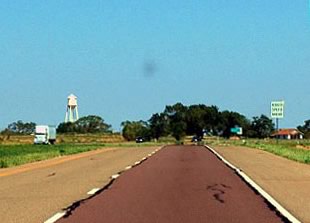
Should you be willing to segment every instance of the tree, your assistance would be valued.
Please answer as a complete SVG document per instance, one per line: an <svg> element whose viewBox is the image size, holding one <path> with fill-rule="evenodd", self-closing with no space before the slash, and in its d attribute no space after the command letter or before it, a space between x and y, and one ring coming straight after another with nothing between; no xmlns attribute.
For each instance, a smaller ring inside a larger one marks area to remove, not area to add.
<svg viewBox="0 0 310 223"><path fill-rule="evenodd" d="M250 127L250 122L245 116L240 114L236 112L226 111L224 111L220 113L220 123L219 125L222 132L222 135L227 138L229 138L231 135L231 128L235 127L236 126L242 127L243 131L243 135L247 136L247 132Z"/></svg>
<svg viewBox="0 0 310 223"><path fill-rule="evenodd" d="M57 132L60 133L77 133L76 125L74 123L68 122L67 123L63 122L64 123L60 123L57 128Z"/></svg>
<svg viewBox="0 0 310 223"><path fill-rule="evenodd" d="M220 113L218 107L214 106L209 106L205 108L206 112L205 117L204 115L204 120L206 127L205 125L205 130L214 134L218 135L218 134L220 130L221 124L220 126L221 120Z"/></svg>
<svg viewBox="0 0 310 223"><path fill-rule="evenodd" d="M16 122L14 122L8 125L7 129L4 131L8 133L9 132L13 134L25 134L27 135L33 133L35 129L36 124L32 122L28 122L24 123L24 122L20 120Z"/></svg>
<svg viewBox="0 0 310 223"><path fill-rule="evenodd" d="M78 132L83 133L107 133L111 132L110 127L111 129L111 125L105 123L104 120L104 119L99 116L93 115L88 115L90 116L86 116L79 119L74 123L76 125Z"/></svg>
<svg viewBox="0 0 310 223"><path fill-rule="evenodd" d="M305 138L310 138L310 119L309 119L305 121L304 120L304 125L302 126L298 126L297 129L305 134Z"/></svg>
<svg viewBox="0 0 310 223"><path fill-rule="evenodd" d="M207 106L203 105L190 105L188 109L186 115L187 130L187 134L192 135L194 134L200 137L204 136L203 135L203 130L205 129L206 125L205 118L206 120L207 114Z"/></svg>
<svg viewBox="0 0 310 223"><path fill-rule="evenodd" d="M152 137L158 140L160 136L167 136L169 133L169 123L168 116L167 116L163 113L160 114L156 113L157 114L153 114L151 118L150 118L148 122L149 122L150 133Z"/></svg>
<svg viewBox="0 0 310 223"><path fill-rule="evenodd" d="M164 113L165 114L166 114L169 119L169 129L173 137L178 141L180 141L186 134L187 127L186 118L186 113L188 108L181 103L177 103L174 105L170 106L166 106Z"/></svg>
<svg viewBox="0 0 310 223"><path fill-rule="evenodd" d="M90 115L81 118L75 122L71 123L60 123L57 129L58 133L110 133L111 131L111 125L105 123L103 118L99 116L94 115Z"/></svg>
<svg viewBox="0 0 310 223"><path fill-rule="evenodd" d="M170 125L171 133L172 131L172 136L178 141L180 141L185 135L186 137L186 128L187 126L185 121L180 118L180 114L176 114L173 118Z"/></svg>
<svg viewBox="0 0 310 223"><path fill-rule="evenodd" d="M260 138L264 138L269 137L274 130L274 125L271 119L264 115L259 116L261 117L253 117L253 120L250 127L251 133L248 135L251 137Z"/></svg>
<svg viewBox="0 0 310 223"><path fill-rule="evenodd" d="M149 139L150 137L150 130L147 123L143 121L126 121L121 124L123 128L122 133L124 138L129 141L133 141L134 140L138 137L142 137L146 139Z"/></svg>

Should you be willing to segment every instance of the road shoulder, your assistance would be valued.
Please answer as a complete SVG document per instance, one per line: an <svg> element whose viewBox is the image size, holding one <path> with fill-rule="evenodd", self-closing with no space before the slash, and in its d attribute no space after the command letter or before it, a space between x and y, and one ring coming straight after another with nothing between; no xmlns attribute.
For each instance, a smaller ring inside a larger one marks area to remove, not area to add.
<svg viewBox="0 0 310 223"><path fill-rule="evenodd" d="M107 148L90 152L81 153L80 155L73 155L66 157L62 157L11 168L4 170L4 172L15 170L24 170L21 172L15 172L0 178L0 195L1 199L0 206L0 216L1 222L11 223L18 222L43 222L52 216L73 203L93 195L88 194L95 189L103 187L110 182L110 177L122 170L128 165L132 165L157 149L159 147L148 147L144 148L140 147L138 148Z"/></svg>
<svg viewBox="0 0 310 223"><path fill-rule="evenodd" d="M298 218L305 222L310 222L310 204L308 199L310 192L310 166L305 164L298 163L269 153L264 151L242 147L232 147L234 146L227 147L215 146L214 149L226 159L249 176L267 192L274 197L277 201Z"/></svg>
<svg viewBox="0 0 310 223"><path fill-rule="evenodd" d="M3 177L17 174L42 168L54 166L62 163L90 156L110 151L116 150L116 148L103 148L95 150L94 150L76 154L52 158L52 159L45 160L29 163L22 165L8 168L0 169L0 177Z"/></svg>

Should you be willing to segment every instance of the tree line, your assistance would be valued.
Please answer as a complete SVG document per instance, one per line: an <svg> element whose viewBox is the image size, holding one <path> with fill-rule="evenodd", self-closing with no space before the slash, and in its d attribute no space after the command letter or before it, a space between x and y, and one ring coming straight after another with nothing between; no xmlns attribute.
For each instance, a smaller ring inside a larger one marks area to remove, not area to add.
<svg viewBox="0 0 310 223"><path fill-rule="evenodd" d="M112 133L111 125L107 124L102 117L94 115L90 115L88 116L82 117L75 122L69 122L65 123L65 122L59 124L57 128L57 132L60 133L78 133L82 134L89 133Z"/></svg>
<svg viewBox="0 0 310 223"><path fill-rule="evenodd" d="M241 127L243 131L242 135L245 137L256 138L265 138L270 136L275 129L272 120L265 115L256 116L250 119L237 112L228 110L220 111L218 107L213 105L209 106L201 104L186 106L181 103L177 103L173 105L167 105L162 112L153 114L147 121L125 121L121 124L122 128L122 135L129 141L134 140L138 137L142 137L148 140L155 139L159 139L160 137L171 136L180 141L185 135L195 135L201 138L204 134L215 136L219 136L229 138L235 134L231 132L231 128L237 127ZM57 132L65 134L70 133L78 133L82 134L89 133L112 133L111 125L107 124L102 117L95 115L88 115L72 123L60 123L57 127ZM32 122L24 122L20 120L7 125L9 126L0 134L30 134L34 132L36 123ZM310 120L306 120L304 124L297 127L300 131L304 133L306 138L310 136Z"/></svg>
<svg viewBox="0 0 310 223"><path fill-rule="evenodd" d="M228 138L234 134L231 132L231 128L240 127L243 129L243 137L264 138L269 136L274 130L274 125L271 119L264 115L257 117L253 117L253 120L249 120L243 115L237 112L225 110L226 111L220 111L218 107L213 105L209 106L202 104L186 106L181 103L177 103L175 104L166 106L163 112L153 114L148 121L127 121L122 123L123 130L122 132L124 137L128 140L132 140L136 137L141 136L141 137L158 139L161 137L171 135L177 140L181 140L185 135L195 135L201 138L204 134L220 136Z"/></svg>
<svg viewBox="0 0 310 223"><path fill-rule="evenodd" d="M99 116L94 115L90 115L88 116L82 117L78 120L76 122L70 123L72 122L64 123L66 122L60 123L57 127L57 133L78 133L82 134L91 133L112 133L111 125L105 123L104 119ZM36 123L32 122L24 122L20 120L19 121L9 124L7 128L1 132L1 134L12 135L28 135L34 133L35 129Z"/></svg>

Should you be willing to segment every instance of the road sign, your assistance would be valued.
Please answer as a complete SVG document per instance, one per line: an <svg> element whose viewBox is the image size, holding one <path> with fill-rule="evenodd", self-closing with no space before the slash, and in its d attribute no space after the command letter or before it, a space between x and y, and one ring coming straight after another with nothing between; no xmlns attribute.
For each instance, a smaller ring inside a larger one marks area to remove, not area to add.
<svg viewBox="0 0 310 223"><path fill-rule="evenodd" d="M271 104L271 118L283 118L284 116L284 101L272 101Z"/></svg>
<svg viewBox="0 0 310 223"><path fill-rule="evenodd" d="M235 127L230 129L231 133L234 133L238 135L242 135L243 131L242 132L242 127Z"/></svg>

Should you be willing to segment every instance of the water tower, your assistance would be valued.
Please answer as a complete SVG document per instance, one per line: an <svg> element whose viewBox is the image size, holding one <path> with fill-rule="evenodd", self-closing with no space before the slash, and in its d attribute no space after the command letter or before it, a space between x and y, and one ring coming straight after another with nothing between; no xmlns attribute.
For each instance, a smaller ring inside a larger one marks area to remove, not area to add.
<svg viewBox="0 0 310 223"><path fill-rule="evenodd" d="M65 122L74 122L78 120L79 119L78 110L77 101L77 97L75 95L71 94L68 97L67 109L66 111Z"/></svg>

